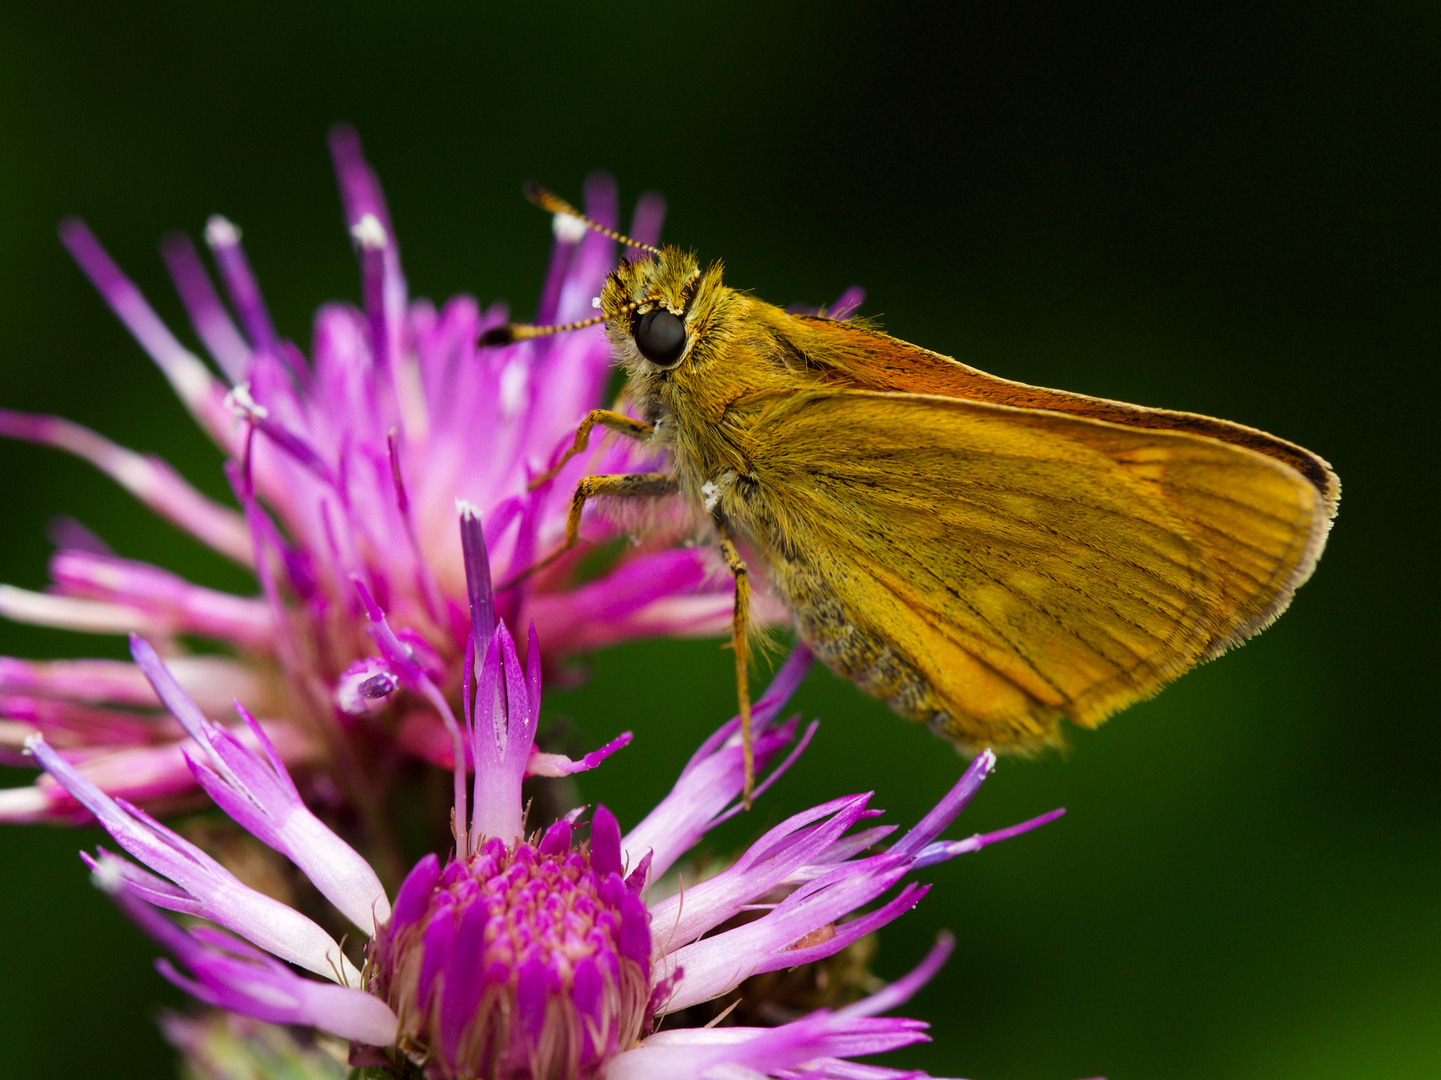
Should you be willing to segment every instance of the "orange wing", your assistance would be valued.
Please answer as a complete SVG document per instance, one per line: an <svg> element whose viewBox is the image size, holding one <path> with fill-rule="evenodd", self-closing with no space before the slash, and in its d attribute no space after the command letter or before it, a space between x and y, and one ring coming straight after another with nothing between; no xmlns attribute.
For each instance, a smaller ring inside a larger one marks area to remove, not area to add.
<svg viewBox="0 0 1441 1080"><path fill-rule="evenodd" d="M753 475L758 511L751 533L769 556L777 585L823 658L908 716L928 720L964 745L1023 748L1056 741L1059 717L1092 727L1116 710L1156 692L1166 681L1270 624L1311 572L1324 544L1339 487L1323 461L1288 443L1221 420L1148 410L1005 382L878 334L834 323L847 339L879 340L872 363L827 364L834 352L810 350L814 373L835 382L946 383L1025 404L861 389L809 389L753 402Z"/></svg>

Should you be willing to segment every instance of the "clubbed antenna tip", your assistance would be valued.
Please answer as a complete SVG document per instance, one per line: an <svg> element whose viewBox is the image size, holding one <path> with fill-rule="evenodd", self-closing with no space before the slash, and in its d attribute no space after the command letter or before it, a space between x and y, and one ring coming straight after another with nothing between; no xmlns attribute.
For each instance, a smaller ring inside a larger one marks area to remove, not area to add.
<svg viewBox="0 0 1441 1080"><path fill-rule="evenodd" d="M478 343L480 347L497 347L512 344L516 339L511 325L494 327L481 334Z"/></svg>

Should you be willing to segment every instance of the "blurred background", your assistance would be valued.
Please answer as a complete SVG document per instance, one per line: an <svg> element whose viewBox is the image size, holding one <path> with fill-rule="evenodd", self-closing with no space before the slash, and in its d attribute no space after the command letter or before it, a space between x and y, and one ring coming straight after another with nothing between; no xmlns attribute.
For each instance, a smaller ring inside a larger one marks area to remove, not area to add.
<svg viewBox="0 0 1441 1080"><path fill-rule="evenodd" d="M161 453L209 493L226 495L218 457L58 245L53 228L62 214L80 213L177 330L186 326L154 247L168 228L198 233L212 211L237 221L281 332L304 343L318 303L358 292L324 141L329 124L354 122L386 187L412 290L439 299L462 291L530 313L548 255L550 223L518 194L529 178L575 197L588 170L610 169L628 202L648 188L669 198L666 237L727 261L727 281L778 303L823 303L859 283L889 332L1011 378L1152 405L1210 413L1273 431L1327 456L1345 485L1341 513L1320 570L1274 629L1043 761L1004 762L951 835L969 835L1065 805L1061 822L926 873L936 889L881 937L878 971L897 976L948 926L961 942L947 968L908 1008L933 1023L936 1040L887 1062L978 1079L1441 1076L1441 725L1437 725L1436 360L1441 317L1441 219L1438 214L1441 12L1434 4L1030 5L967 2L896 9L837 3L550 5L524 12L474 3L97 3L9 0L0 9L0 405L72 417L133 448ZM166 1077L174 1067L152 1018L181 999L150 967L156 951L89 886L75 852L97 834L29 827L0 831L0 1021L11 1062L44 1077ZM595 655L588 684L546 702L595 740L632 727L637 744L583 785L631 823L661 795L696 742L734 709L729 653L694 642L645 644ZM819 797L873 788L890 821L911 823L935 802L961 768L949 748L818 669L795 703L823 723L814 747L759 808L713 840L723 851ZM56 452L0 443L0 581L42 587L51 518L72 513L120 551L229 588L246 584L83 465ZM0 624L0 654L119 655L120 643Z"/></svg>

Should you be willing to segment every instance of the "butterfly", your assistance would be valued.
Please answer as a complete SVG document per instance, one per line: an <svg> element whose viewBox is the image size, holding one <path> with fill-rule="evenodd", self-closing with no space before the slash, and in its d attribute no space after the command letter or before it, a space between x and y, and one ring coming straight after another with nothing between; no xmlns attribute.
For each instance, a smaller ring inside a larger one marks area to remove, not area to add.
<svg viewBox="0 0 1441 1080"><path fill-rule="evenodd" d="M763 561L770 587L792 614L798 636L822 662L909 720L921 722L969 753L988 748L1025 752L1060 743L1062 719L1087 729L1271 624L1313 572L1337 509L1340 482L1326 461L1303 448L1254 428L1197 414L1149 408L1005 380L884 333L862 321L792 313L723 284L720 262L704 266L687 250L639 244L588 219L556 196L536 187L532 200L631 246L644 256L620 263L607 277L596 318L559 327L509 326L486 335L497 344L603 322L636 415L597 409L580 421L573 447L535 485L547 482L601 427L665 452L667 472L585 477L574 491L563 552L578 543L582 510L591 498L683 498L708 521L735 582L733 638L746 754L746 791L751 791L748 672L751 576L743 548Z"/></svg>

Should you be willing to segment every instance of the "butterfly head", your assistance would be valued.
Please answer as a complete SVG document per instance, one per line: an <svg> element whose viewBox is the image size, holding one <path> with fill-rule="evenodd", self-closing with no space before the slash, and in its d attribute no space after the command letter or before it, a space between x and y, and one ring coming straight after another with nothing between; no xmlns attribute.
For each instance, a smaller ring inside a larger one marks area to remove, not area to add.
<svg viewBox="0 0 1441 1080"><path fill-rule="evenodd" d="M617 357L628 371L662 372L679 367L689 356L721 278L719 265L702 270L694 254L675 247L665 247L649 258L625 262L610 273L598 302Z"/></svg>

